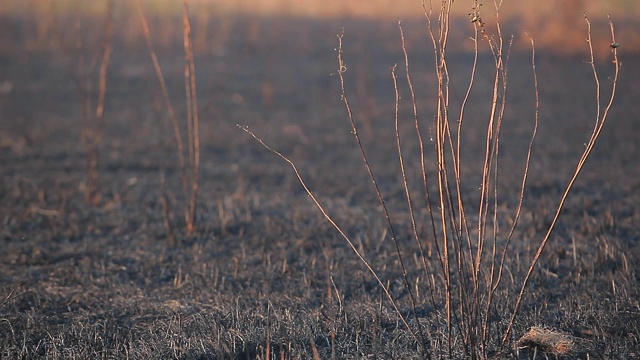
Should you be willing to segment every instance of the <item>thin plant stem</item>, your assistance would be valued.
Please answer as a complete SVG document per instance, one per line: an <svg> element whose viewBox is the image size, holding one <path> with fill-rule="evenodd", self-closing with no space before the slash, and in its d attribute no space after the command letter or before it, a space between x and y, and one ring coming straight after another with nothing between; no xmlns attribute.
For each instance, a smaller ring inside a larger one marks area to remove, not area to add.
<svg viewBox="0 0 640 360"><path fill-rule="evenodd" d="M414 124L418 138L421 163L424 184L426 184L426 172L424 148L424 143L421 131L418 117L417 102L412 80L410 75L408 55L403 28L400 20L398 20L398 25L400 33L402 47L405 63L405 73L411 97L412 108L414 117ZM396 101L396 137L400 158L403 175L403 181L407 198L409 210L412 221L412 227L422 260L425 273L428 277L426 258L422 242L418 233L415 218L415 211L413 210L412 201L410 201L410 194L406 180L406 175L404 169L404 164L400 150L400 141L398 123L398 105ZM395 78L395 65L392 69L392 75L394 79L394 84L396 95L396 99L399 100L397 88L397 81ZM429 249L426 255L430 256L431 251ZM428 186L426 190L428 194ZM432 220L432 226L433 224L433 217ZM429 248L432 246L429 244Z"/></svg>
<svg viewBox="0 0 640 360"><path fill-rule="evenodd" d="M498 272L496 278L491 280L492 285L488 295L487 305L485 311L485 318L488 319L493 297L502 281L503 273L508 252L507 252L517 225L521 215L524 199L524 192L526 187L533 148L537 133L539 122L539 98L538 81L536 68L535 45L533 38L527 32L527 35L531 43L532 54L531 55L531 64L534 84L535 102L535 114L534 125L526 156L525 167L523 173L518 203L514 219L509 231L502 253L498 267ZM486 342L489 330L489 322L487 322L483 329L483 342Z"/></svg>
<svg viewBox="0 0 640 360"><path fill-rule="evenodd" d="M379 284L382 290L392 305L398 316L405 327L410 330L415 340L420 343L420 340L412 330L393 297L387 287L369 262L359 250L351 239L346 233L333 219L326 211L317 198L314 193L310 190L294 162L284 155L267 144L246 126L237 125L240 129L244 131L256 140L266 149L279 157L290 165L294 172L299 182L302 186L309 197L322 214L325 219L334 227L356 255Z"/></svg>
<svg viewBox="0 0 640 360"><path fill-rule="evenodd" d="M452 294L451 273L449 249L449 239L446 220L447 212L444 199L446 190L446 169L443 145L443 128L447 122L447 98L448 84L446 69L446 39L448 24L450 4L442 0L438 17L438 36L437 40L433 29L431 20L432 6L429 0L429 10L423 0L423 8L427 24L427 30L432 42L434 57L435 72L438 80L437 111L435 122L435 150L438 173L438 204L440 213L442 244L439 252L439 244L436 249L443 265L443 276L445 288L445 298L447 355L452 356Z"/></svg>
<svg viewBox="0 0 640 360"><path fill-rule="evenodd" d="M98 82L98 96L93 125L87 124L88 133L87 140L87 169L88 173L87 182L85 193L85 199L88 204L96 205L99 200L99 174L100 148L102 141L102 137L104 117L104 113L107 85L107 74L110 62L113 47L112 43L114 23L113 18L113 0L107 0L105 32L102 54L100 64Z"/></svg>
<svg viewBox="0 0 640 360"><path fill-rule="evenodd" d="M82 24L80 15L77 15L75 21L74 30L76 38L74 50L74 56L76 60L75 65L71 70L74 75L76 90L81 103L83 119L82 136L82 143L87 153L89 153L89 146L91 142L91 128L90 124L91 118L91 101L88 92L88 86L85 79L85 61L83 53L84 45L82 34Z"/></svg>
<svg viewBox="0 0 640 360"><path fill-rule="evenodd" d="M154 47L151 38L149 27L146 19L142 10L141 0L137 0L137 9L145 40L159 83L161 92L169 117L170 122L172 126L177 150L182 183L183 191L185 198L188 197L188 182L187 177L186 162L184 154L184 147L179 124L175 110L169 96L165 79Z"/></svg>
<svg viewBox="0 0 640 360"><path fill-rule="evenodd" d="M438 256L437 257L440 265L444 270L444 267L438 246L437 237L436 225L431 204L431 199L428 181L425 158L425 149L420 122L418 117L417 102L410 70L408 53L403 29L401 21L399 19L398 24L405 63L405 74L410 93L414 120L414 125L419 146L421 172L426 200L426 205L428 210L433 238L428 244L427 254L425 255L424 247L415 223L415 215L410 198L410 195L406 181L404 183L409 209L412 219L412 227L414 232L414 236L419 248L422 264L426 279L433 278L433 274L430 274L429 267L427 263L427 257L431 258L432 250L432 245L436 246ZM436 303L432 283L428 288L433 307L436 308ZM398 143L398 149L400 149L399 142L399 133L397 123L396 125L396 135ZM397 112L398 108L396 105L396 121L398 116ZM407 178L406 177L403 170L403 179ZM397 82L394 78L394 86Z"/></svg>
<svg viewBox="0 0 640 360"><path fill-rule="evenodd" d="M163 219L165 227L167 234L168 245L173 247L176 243L171 222L171 216L166 187L166 184L164 172L160 173L160 199L163 215Z"/></svg>
<svg viewBox="0 0 640 360"><path fill-rule="evenodd" d="M400 135L399 120L399 104L400 98L395 70L397 66L397 64L390 68L393 83L395 96L395 111L394 122L396 142L401 172L403 186L407 203L407 207L411 220L411 225L415 240L417 242L423 263L425 274L428 278L429 275L425 256L417 226L416 218L408 182L407 180L404 157L402 153L402 144ZM416 304L413 292L408 289L414 313L417 319L416 310Z"/></svg>
<svg viewBox="0 0 640 360"><path fill-rule="evenodd" d="M349 103L345 88L344 74L347 69L342 58L343 46L344 28L338 36L339 45L337 50L338 54L338 76L340 80L341 97L347 111L348 117L352 130L353 134L360 152L364 164L383 210L384 215L389 227L391 238L394 244L399 263L401 268L404 284L410 298L413 313L415 318L417 318L417 314L415 298L408 277L406 269L391 217L378 185L376 178L372 170L365 151L364 150L350 104ZM422 332L422 327L418 321L417 324L421 348L426 356L429 357L431 356L426 348L424 336ZM413 334L413 329L409 329ZM395 79L395 75L392 77Z"/></svg>
<svg viewBox="0 0 640 360"><path fill-rule="evenodd" d="M612 45L612 53L615 72L613 77L611 94L602 114L600 100L601 95L600 80L595 65L591 31L591 23L585 13L585 20L587 24L587 41L589 49L590 61L596 87L596 93L597 111L594 129L583 153L579 160L575 170L562 195L550 225L545 235L541 241L535 254L529 266L515 303L513 312L503 335L502 344L504 346L510 337L513 325L521 304L529 281L534 269L538 262L540 257L548 242L563 209L567 198L593 149L596 142L599 137L604 126L608 119L609 112L616 94L618 78L620 67L617 54L617 48ZM612 44L615 44L615 36L614 27L610 17L609 22L611 32Z"/></svg>
<svg viewBox="0 0 640 360"><path fill-rule="evenodd" d="M188 0L183 0L182 5L183 37L184 55L185 59L184 72L186 107L187 143L187 160L185 156L185 151L180 128L176 113L169 96L164 76L151 40L151 36L148 24L142 10L141 1L137 0L137 8L146 43L160 86L161 91L174 133L178 155L184 197L186 202L184 216L187 235L192 235L195 231L195 226L199 184L200 150L199 118L194 54L193 50Z"/></svg>
<svg viewBox="0 0 640 360"><path fill-rule="evenodd" d="M185 90L187 105L187 135L188 141L191 189L191 193L188 202L188 209L186 215L186 226L187 234L192 235L195 231L195 225L199 183L200 143L198 109L196 83L195 65L193 49L191 37L191 24L189 14L188 0L183 0L183 27L184 41L185 63Z"/></svg>

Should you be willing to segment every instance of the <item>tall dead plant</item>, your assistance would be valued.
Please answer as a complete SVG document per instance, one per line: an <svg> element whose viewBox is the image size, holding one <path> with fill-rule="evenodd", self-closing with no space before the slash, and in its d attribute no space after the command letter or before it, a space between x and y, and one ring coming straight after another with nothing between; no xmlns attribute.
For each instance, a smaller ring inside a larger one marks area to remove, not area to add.
<svg viewBox="0 0 640 360"><path fill-rule="evenodd" d="M107 85L107 76L113 47L112 43L114 27L113 12L114 0L106 0L106 14L104 36L102 48L98 79L98 87L97 102L95 110L91 111L91 97L90 90L93 86L91 81L86 79L86 68L84 58L84 51L85 47L82 37L82 25L79 15L76 21L75 31L76 35L76 60L74 72L76 87L81 104L83 116L82 131L82 142L85 150L87 178L84 188L85 202L96 206L100 201L100 175L99 171L100 155L100 148L102 144L103 136L104 113Z"/></svg>
<svg viewBox="0 0 640 360"><path fill-rule="evenodd" d="M440 8L436 10L438 22L432 23L433 10L430 3L423 3L428 32L434 49L435 73L438 80L437 103L435 119L436 136L433 150L437 167L437 199L439 224L432 223L438 230L434 234L435 247L442 271L441 284L445 289L446 333L446 356L454 356L453 343L461 339L463 355L473 358L486 358L490 350L489 337L491 333L501 332L500 348L507 345L531 275L554 229L568 196L608 117L616 90L619 68L616 46L612 46L613 63L615 67L610 98L602 111L599 77L595 68L590 23L586 16L590 61L596 85L597 112L593 132L573 174L559 202L555 215L536 252L521 283L521 289L515 300L506 328L502 328L492 317L498 310L495 299L502 281L506 262L510 255L509 247L521 214L533 146L537 134L539 107L538 83L535 59L535 44L531 38L531 59L535 100L535 119L526 157L515 215L506 235L500 232L499 200L502 196L499 185L499 156L501 132L507 103L508 65L512 39L503 37L500 21L501 1L494 1L494 24L490 30L482 20L480 1L474 0L469 18L474 28L474 59L466 93L460 105L460 116L456 119L451 119L450 110L453 105L450 100L451 85L447 60L447 49L453 1L440 1ZM461 176L462 160L461 147L467 104L476 75L478 59L478 47L482 42L492 56L494 68L491 102L487 104L489 116L486 122L485 142L478 204L476 208L465 203L461 190L468 181ZM423 165L424 188L429 200L426 171ZM471 228L471 219L468 214L477 213L475 229ZM610 18L612 44L617 44L612 23ZM434 211L428 205L429 214Z"/></svg>
<svg viewBox="0 0 640 360"><path fill-rule="evenodd" d="M185 152L182 132L175 109L169 96L167 85L152 41L150 29L142 8L141 0L137 0L137 9L145 40L155 71L174 135L175 140L184 198L186 203L184 211L185 226L187 234L191 235L195 232L195 228L199 183L200 149L199 116L197 98L197 92L194 55L192 42L191 25L188 0L182 0L183 43L185 59L184 76L186 107L187 148L185 157ZM168 231L172 231L169 220L169 215L165 213L165 221ZM169 235L169 239L173 239L173 235Z"/></svg>
<svg viewBox="0 0 640 360"><path fill-rule="evenodd" d="M606 105L601 105L601 85L594 61L590 22L586 16L590 61L595 82L597 110L593 132L560 200L551 224L541 240L523 278L516 299L504 298L504 292L499 292L512 252L509 248L522 211L530 164L539 121L539 99L535 44L530 37L532 81L535 96L534 121L523 167L516 208L507 231L501 231L500 221L506 216L499 212L502 193L499 183L501 133L507 104L508 66L513 37L504 38L500 23L500 0L494 0L494 24L490 28L483 22L479 0L473 0L469 21L471 25L474 57L464 95L458 105L453 102L447 52L453 0L441 0L437 9L433 9L430 2L423 2L426 29L434 50L434 70L437 80L435 115L424 121L419 114L402 24L398 22L405 63L405 74L409 90L422 174L421 201L410 190L403 152L403 140L399 127L399 92L395 65L391 69L395 100L395 136L401 175L413 237L419 250L421 269L429 280L423 283L435 310L444 305L444 317L432 317L437 330L413 321L401 312L398 304L378 273L310 190L293 162L276 150L270 147L246 127L240 126L267 149L289 163L307 193L326 219L340 234L378 283L402 322L412 334L426 358L437 357L482 359L511 348L509 342L531 276L549 240L569 194L608 118L616 91L619 67L613 24L609 18L612 41L611 47L615 72L611 83L612 89ZM487 112L482 161L479 165L481 178L477 202L469 205L463 192L472 180L463 177L462 169L469 165L463 164L462 149L468 102L475 84L481 47L491 55L493 70L491 74L491 101L486 104ZM413 316L417 317L417 302L412 281L409 277L395 228L359 135L359 129L344 86L347 67L343 58L344 30L338 36L338 75L342 98L355 142L381 206L395 250ZM416 203L424 201L430 224L430 237L418 232ZM505 317L494 317L499 311L498 302L513 305L513 311ZM433 149L428 148L422 136L425 127L433 130ZM444 299L436 298L435 289L443 289ZM453 107L460 108L459 116L455 117L450 113ZM432 160L436 171L430 172L428 162ZM435 264L430 251L435 249ZM435 195L430 185L435 184Z"/></svg>

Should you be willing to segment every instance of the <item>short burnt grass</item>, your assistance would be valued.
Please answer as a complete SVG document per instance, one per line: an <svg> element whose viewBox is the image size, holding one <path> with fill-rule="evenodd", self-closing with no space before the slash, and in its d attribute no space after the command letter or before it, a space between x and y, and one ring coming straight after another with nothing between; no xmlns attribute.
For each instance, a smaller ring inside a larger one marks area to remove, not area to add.
<svg viewBox="0 0 640 360"><path fill-rule="evenodd" d="M421 195L414 195L414 216L409 212L396 142L400 137L407 188L413 195L423 192L420 152L399 27L394 21L192 16L199 119L200 157L198 202L190 230L184 212L190 193L184 190L174 131L136 12L119 12L116 4L99 143L99 183L88 184L83 132L84 106L102 92L95 86L76 86L78 57L85 57L83 79L99 80L106 16L77 18L60 16L49 39L38 38L37 17L11 18L5 22L17 39L0 54L0 83L11 83L0 94L0 358L15 359L168 359L514 358L630 359L640 357L640 211L639 124L637 54L619 51L621 70L614 107L531 274L509 333L503 340L529 267L554 217L560 199L592 134L598 108L588 45L581 54L559 55L548 49L536 47L537 105L530 38L517 35L508 53L509 35L504 35L503 59L508 55L508 91L497 100L507 99L500 131L498 179L490 182L486 248L491 251L494 222L497 228L496 246L501 250L515 220L537 107L539 119L520 213L489 308L486 291L468 298L465 291L474 288L468 267L458 267L452 242L450 290L434 240L430 214ZM466 214L468 227L477 233L488 123L494 91L495 59L479 31L478 64L460 135L459 189L451 172L451 199L475 210ZM402 22L417 110L420 115L428 175L435 221L440 222L437 152L438 73L433 71L437 57L424 18ZM148 18L150 33L176 114L186 114L182 17ZM474 64L473 40L453 32L446 59L450 88L450 124L456 124ZM611 62L610 37L592 41L602 92L602 110L610 96L615 67ZM347 243L313 203L291 167L235 126L240 123L293 162L307 187L351 242ZM355 141L343 94L347 96L359 137L393 225L395 242ZM479 29L469 19L450 19L452 28ZM491 278L490 255L479 272L479 279ZM360 254L379 277L379 282L356 254ZM608 25L590 30L609 35ZM92 199L86 202L87 185L91 185ZM445 158L451 163L453 154L446 147ZM451 128L453 145L459 130ZM390 70L395 64L396 88ZM490 37L496 29L486 25Z"/></svg>

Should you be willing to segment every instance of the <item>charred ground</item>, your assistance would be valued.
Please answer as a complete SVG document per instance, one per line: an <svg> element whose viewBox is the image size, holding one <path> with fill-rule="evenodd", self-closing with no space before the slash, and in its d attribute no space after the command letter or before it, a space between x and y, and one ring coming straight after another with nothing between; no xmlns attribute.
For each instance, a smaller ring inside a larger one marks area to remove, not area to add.
<svg viewBox="0 0 640 360"><path fill-rule="evenodd" d="M264 358L268 353L278 358L311 358L316 348L321 358L419 358L418 346L397 318L368 272L308 199L289 167L235 126L245 124L297 163L306 180L338 223L353 237L389 286L411 322L421 321L434 335L442 332L429 293L420 293L418 319L412 317L392 244L388 241L385 223L354 143L335 77L337 24L348 27L345 42L346 79L367 151L399 230L407 260L417 251L410 235L393 134L393 88L388 68L402 61L396 23L239 19L215 22L229 33L198 45L196 62L201 110L202 168L196 236L185 235L179 170L173 137L145 45L116 37L109 75L100 171L101 200L97 206L87 206L82 193L87 171L81 138L82 116L74 75L79 55L87 59L86 78L95 82L95 63L101 44L100 27L86 33L84 52L26 43L2 54L0 76L13 87L0 95L0 215L0 358L125 358L146 359ZM611 120L575 188L533 280L514 333L514 341L533 326L551 327L582 340L583 348L575 357L633 358L640 355L640 290L637 265L640 260L640 170L638 166L640 69L633 65L639 56L624 53L622 75ZM559 55L538 51L541 114L524 211L508 267L510 274L499 295L503 314L495 313L497 326L506 322L522 276L592 129L596 111L594 82L585 55ZM506 225L513 216L528 142L533 124L533 87L529 53L524 46L514 51L509 66L509 97L501 150L502 220ZM463 139L468 202L477 201L472 179L479 176L491 68L480 67ZM409 50L423 119L431 118L433 110L433 54L421 22L407 25ZM182 52L179 32L159 50L172 98L183 111ZM470 56L461 49L450 56L452 78L461 96L470 72ZM165 175L176 244L169 247L161 202L160 175ZM418 168L416 144L408 139L405 151L415 181ZM403 105L406 138L413 136L409 103ZM611 69L604 59L600 63L603 84L610 84ZM418 282L421 275L412 264L409 277ZM523 350L508 356L525 358L530 354Z"/></svg>

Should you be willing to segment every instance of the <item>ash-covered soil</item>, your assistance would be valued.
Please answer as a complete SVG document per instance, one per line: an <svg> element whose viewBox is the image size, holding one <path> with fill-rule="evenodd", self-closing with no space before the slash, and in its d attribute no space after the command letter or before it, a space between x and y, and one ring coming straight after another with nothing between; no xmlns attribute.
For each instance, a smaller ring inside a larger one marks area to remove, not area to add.
<svg viewBox="0 0 640 360"><path fill-rule="evenodd" d="M321 358L421 358L420 349L362 263L311 202L289 166L235 126L245 125L295 162L309 187L379 273L412 325L420 322L431 336L429 346L436 357L443 356L443 289L428 289L412 238L393 131L394 92L389 68L397 63L401 96L401 129L411 188L419 195L419 157L396 23L239 19L213 26L211 39L195 46L201 128L201 173L195 235L184 233L185 202L173 134L145 43L127 43L125 30L116 33L107 86L103 139L100 149L100 200L93 206L84 201L87 173L79 79L90 83L91 111L95 111L101 40L100 30L86 33L82 51L25 45L3 54L0 63L0 119L0 357L10 359L130 358L135 359L312 358L316 350ZM640 122L638 57L620 48L622 68L613 109L592 155L580 176L531 281L513 335L513 343L533 326L550 327L579 339L583 347L574 357L631 359L640 356L640 212ZM560 56L538 48L537 67L540 97L540 121L522 213L506 265L508 274L498 292L490 345L495 352L527 267L547 227L595 124L597 109L595 84L585 43L584 55ZM501 136L499 213L501 237L505 236L514 217L527 148L533 127L535 102L530 54L525 44L516 45L509 62L507 106ZM477 206L493 73L492 57L483 54L463 127L463 197L471 210ZM351 132L336 73L337 24L348 27L344 38L347 90L365 147L394 221L412 286L417 287L418 314L413 315L389 231ZM421 22L406 24L408 48L425 139L429 141L436 93L432 47ZM181 33L162 33L157 23L153 30L171 98L181 119L185 112ZM457 118L470 73L472 56L453 45L448 65L452 83L451 112ZM610 90L613 65L605 57L598 61L603 106ZM164 179L175 243L171 243L162 205ZM421 232L429 232L424 203L417 200ZM533 353L521 348L499 356L527 359ZM427 145L430 171L434 166L431 141ZM78 75L79 57L84 58L85 72Z"/></svg>

